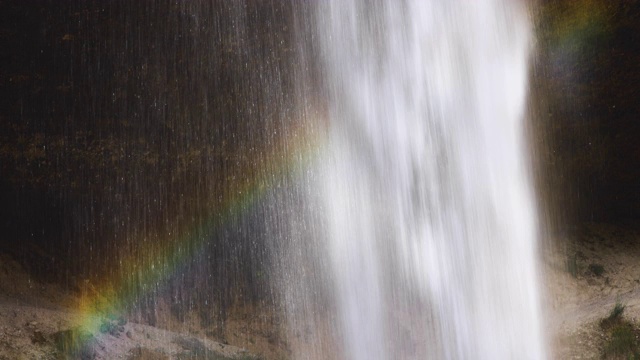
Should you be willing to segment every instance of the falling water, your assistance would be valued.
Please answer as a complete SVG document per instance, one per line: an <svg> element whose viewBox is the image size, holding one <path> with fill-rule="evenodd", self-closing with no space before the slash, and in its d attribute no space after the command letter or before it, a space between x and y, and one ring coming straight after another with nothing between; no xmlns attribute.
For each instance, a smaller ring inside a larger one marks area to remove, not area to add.
<svg viewBox="0 0 640 360"><path fill-rule="evenodd" d="M545 357L541 328L535 257L536 220L523 138L523 122L527 81L527 63L530 36L526 10L520 2L505 0L480 1L387 1L331 0L318 3L314 11L323 83L328 101L328 143L318 165L321 218L325 225L327 266L333 289L329 294L336 313L335 330L341 340L341 357L352 359L540 359Z"/></svg>
<svg viewBox="0 0 640 360"><path fill-rule="evenodd" d="M522 138L530 32L523 0L398 0L46 1L0 1L0 79L2 112L0 116L0 283L0 321L8 322L8 303L28 309L49 294L58 306L79 305L56 329L78 350L96 346L97 352L122 351L116 340L133 346L136 336L111 336L115 315L127 315L131 321L206 336L259 352L271 346L265 357L277 358L293 348L293 359L544 359L536 282L536 223ZM38 278L64 285L60 293L35 285ZM31 272L25 277L6 258L14 257ZM286 341L280 337L282 308L288 317ZM18 358L20 347L0 345L0 359L8 349ZM154 340L147 333L144 339L174 345L170 335ZM202 347L186 338L196 358ZM73 324L78 317L82 331L59 327Z"/></svg>

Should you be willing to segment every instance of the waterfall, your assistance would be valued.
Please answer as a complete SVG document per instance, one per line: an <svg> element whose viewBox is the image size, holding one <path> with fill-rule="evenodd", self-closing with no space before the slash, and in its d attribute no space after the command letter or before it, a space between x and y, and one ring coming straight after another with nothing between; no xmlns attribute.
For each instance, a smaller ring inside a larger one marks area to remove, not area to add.
<svg viewBox="0 0 640 360"><path fill-rule="evenodd" d="M314 174L323 232L324 263L331 289L328 293L332 321L342 359L545 359L545 350L541 327L536 258L536 219L523 130L531 33L526 10L520 1L416 0L386 1L330 0L314 3L314 38L317 44L322 87L327 101L328 138Z"/></svg>

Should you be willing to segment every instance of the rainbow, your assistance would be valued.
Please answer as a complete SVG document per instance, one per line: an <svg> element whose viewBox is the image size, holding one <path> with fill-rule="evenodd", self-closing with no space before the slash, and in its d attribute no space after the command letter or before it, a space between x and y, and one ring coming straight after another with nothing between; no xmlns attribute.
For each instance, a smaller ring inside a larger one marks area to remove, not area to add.
<svg viewBox="0 0 640 360"><path fill-rule="evenodd" d="M85 293L79 303L80 322L79 329L94 334L99 332L106 316L121 313L128 305L133 304L145 293L151 291L154 287L146 288L144 284L152 284L159 286L168 280L180 266L198 254L205 247L207 237L202 234L212 234L225 222L242 213L258 200L262 198L275 183L285 177L298 174L319 152L324 138L322 130L314 129L310 122L303 118L296 127L288 131L288 137L281 139L260 162L258 169L242 169L241 174L261 174L235 182L235 187L216 209L212 209L207 212L206 221L190 226L183 226L182 231L177 231L174 241L166 241L164 245L150 248L141 253L127 255L120 259L120 273L102 281L100 286L93 287Z"/></svg>
<svg viewBox="0 0 640 360"><path fill-rule="evenodd" d="M552 2L540 5L538 12L534 14L538 27L538 37L553 48L555 53L560 52L570 53L578 51L584 46L592 43L592 38L596 37L605 36L611 32L614 25L613 21L618 4L603 0L582 0L578 1Z"/></svg>

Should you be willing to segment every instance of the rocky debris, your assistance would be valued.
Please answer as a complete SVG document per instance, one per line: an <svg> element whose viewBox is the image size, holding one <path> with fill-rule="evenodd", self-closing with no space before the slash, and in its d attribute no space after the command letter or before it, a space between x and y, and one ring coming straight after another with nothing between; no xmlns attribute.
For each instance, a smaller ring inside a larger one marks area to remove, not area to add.
<svg viewBox="0 0 640 360"><path fill-rule="evenodd" d="M550 334L552 358L561 359L602 359L611 335L606 327L602 327L602 320L608 317L617 304L624 305L625 320L630 324L637 324L640 317L640 287L635 280L640 272L640 233L635 227L624 227L605 224L590 223L584 224L573 233L554 239L556 248L548 248L544 256L545 264L548 320L550 328Z"/></svg>
<svg viewBox="0 0 640 360"><path fill-rule="evenodd" d="M250 353L239 347L231 345L225 345L211 339L200 339L194 334L188 334L178 326L173 327L175 331L165 330L170 327L155 327L141 324L134 320L130 321L119 313L104 313L89 320L87 312L79 311L81 300L76 293L54 284L42 284L27 275L25 269L8 255L0 253L0 360L32 360L93 359L97 360L128 359L140 360L149 359L253 359ZM97 328L88 330L82 326L88 323L98 324ZM186 339L176 343L173 339ZM233 344L245 344L236 340Z"/></svg>
<svg viewBox="0 0 640 360"><path fill-rule="evenodd" d="M142 347L135 347L130 353L127 360L169 360L169 356L163 352Z"/></svg>
<svg viewBox="0 0 640 360"><path fill-rule="evenodd" d="M149 359L194 360L206 360L259 359L243 349L232 345L226 345L207 339L200 339L189 334L174 332L132 322L127 322L123 317L105 317L91 321L102 321L101 325L92 332L81 326L87 319L87 315L75 313L69 310L45 310L32 306L20 306L13 302L0 299L0 360L28 359L49 360L105 360L118 359L141 360Z"/></svg>

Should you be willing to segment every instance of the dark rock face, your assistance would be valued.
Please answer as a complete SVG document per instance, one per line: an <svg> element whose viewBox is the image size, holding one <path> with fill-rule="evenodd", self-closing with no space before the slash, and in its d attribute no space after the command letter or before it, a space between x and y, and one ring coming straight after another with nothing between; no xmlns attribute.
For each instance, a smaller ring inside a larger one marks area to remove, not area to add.
<svg viewBox="0 0 640 360"><path fill-rule="evenodd" d="M579 1L542 1L537 11L538 54L533 70L532 107L535 114L532 119L533 140L539 173L539 183L549 208L555 211L553 217L576 221L627 221L640 218L640 152L637 140L640 136L640 124L637 120L640 109L640 72L637 65L640 61L640 6L637 2Z"/></svg>
<svg viewBox="0 0 640 360"><path fill-rule="evenodd" d="M213 224L217 218L230 217L225 212L247 183L261 175L267 153L293 125L292 114L294 64L292 3L281 1L214 1L167 3L116 1L40 1L0 0L0 233L0 251L13 254L33 275L74 287L86 280L94 284L114 279L151 323L155 318L155 296L165 294L169 303L192 311L202 307L203 318L224 313L232 298L243 292L247 300L267 295L266 285L267 252L259 234L237 231L247 220L230 221L218 229ZM166 264L168 273L157 276L161 281L130 280L133 265L147 271L155 260L178 248L198 255ZM122 265L125 258L138 260Z"/></svg>

